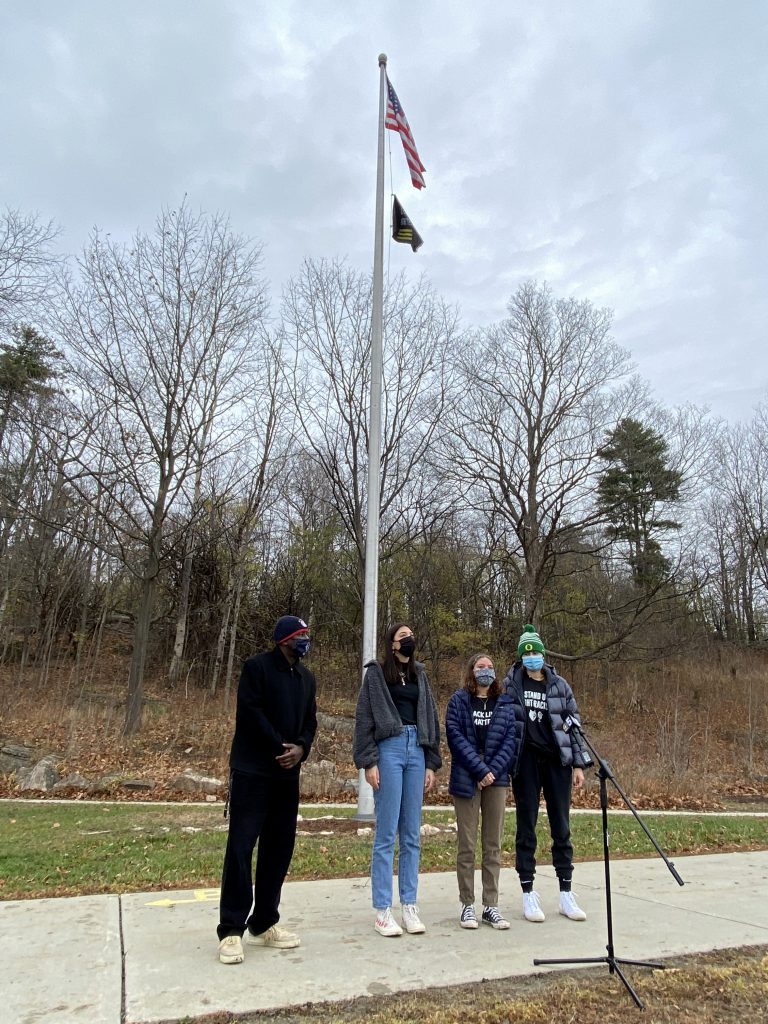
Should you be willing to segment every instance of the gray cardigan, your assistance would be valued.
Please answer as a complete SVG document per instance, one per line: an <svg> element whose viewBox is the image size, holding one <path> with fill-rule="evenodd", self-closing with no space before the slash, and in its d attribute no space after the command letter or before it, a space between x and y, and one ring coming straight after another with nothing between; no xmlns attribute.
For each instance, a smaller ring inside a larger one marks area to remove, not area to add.
<svg viewBox="0 0 768 1024"><path fill-rule="evenodd" d="M367 768L379 764L379 741L401 734L404 728L387 685L381 665L376 660L366 664L366 670L356 708L353 748L354 763L357 768ZM440 740L440 727L437 709L423 664L415 661L418 687L417 716L417 735L419 744L424 748L426 767L436 771L441 767L442 761L439 750Z"/></svg>

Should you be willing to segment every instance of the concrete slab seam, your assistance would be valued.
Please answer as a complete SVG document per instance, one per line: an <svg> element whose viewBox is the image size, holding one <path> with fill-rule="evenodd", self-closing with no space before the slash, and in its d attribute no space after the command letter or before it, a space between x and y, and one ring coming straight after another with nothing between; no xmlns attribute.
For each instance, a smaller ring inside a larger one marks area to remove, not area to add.
<svg viewBox="0 0 768 1024"><path fill-rule="evenodd" d="M619 897L628 900L633 900L651 905L671 908L686 913L704 917L719 921L724 921L748 927L755 927L759 929L768 931L768 925L761 925L752 921L747 921L689 907L682 907L672 903L665 902L664 900L641 896L619 891L613 889L612 894L614 902ZM595 887L595 891L600 892L599 887ZM586 889L587 885L582 887Z"/></svg>
<svg viewBox="0 0 768 1024"><path fill-rule="evenodd" d="M127 1014L126 973L126 956L124 935L123 914L122 895L118 893L118 924L120 948L121 966L121 988L120 1011L120 1024L126 1024Z"/></svg>

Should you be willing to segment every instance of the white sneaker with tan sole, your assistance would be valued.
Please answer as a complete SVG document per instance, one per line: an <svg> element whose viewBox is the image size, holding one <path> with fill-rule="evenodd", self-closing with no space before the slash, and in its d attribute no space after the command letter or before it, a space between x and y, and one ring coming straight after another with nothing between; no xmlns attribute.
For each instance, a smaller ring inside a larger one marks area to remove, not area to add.
<svg viewBox="0 0 768 1024"><path fill-rule="evenodd" d="M241 939L239 935L230 935L222 939L219 944L219 959L222 964L238 964L243 962L244 958L243 948Z"/></svg>
<svg viewBox="0 0 768 1024"><path fill-rule="evenodd" d="M288 949L298 947L301 940L297 935L275 924L262 933L258 934L254 934L249 931L246 934L246 941L248 944L282 949Z"/></svg>

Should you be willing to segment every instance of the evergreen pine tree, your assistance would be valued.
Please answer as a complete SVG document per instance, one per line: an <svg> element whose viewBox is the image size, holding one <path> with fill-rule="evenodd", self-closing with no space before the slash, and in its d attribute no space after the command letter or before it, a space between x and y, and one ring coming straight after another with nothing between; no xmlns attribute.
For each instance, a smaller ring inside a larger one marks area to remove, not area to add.
<svg viewBox="0 0 768 1024"><path fill-rule="evenodd" d="M608 522L607 535L628 545L630 566L635 584L643 587L657 585L669 570L669 560L663 555L659 540L668 531L680 529L680 523L663 517L663 506L679 501L682 473L669 467L669 454L667 442L656 430L629 416L622 420L608 436L598 455L608 464L600 477L598 487L598 507Z"/></svg>

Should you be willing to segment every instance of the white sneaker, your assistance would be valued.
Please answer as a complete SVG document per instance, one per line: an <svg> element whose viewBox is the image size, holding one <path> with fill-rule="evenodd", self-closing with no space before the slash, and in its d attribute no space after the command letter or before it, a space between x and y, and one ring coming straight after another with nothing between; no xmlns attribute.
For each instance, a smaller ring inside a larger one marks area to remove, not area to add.
<svg viewBox="0 0 768 1024"><path fill-rule="evenodd" d="M545 916L540 904L540 899L539 894L533 891L529 893L523 893L523 916L527 921L539 923L545 921Z"/></svg>
<svg viewBox="0 0 768 1024"><path fill-rule="evenodd" d="M585 921L588 916L577 904L574 894L570 891L560 891L559 913L573 921Z"/></svg>
<svg viewBox="0 0 768 1024"><path fill-rule="evenodd" d="M262 933L258 934L254 934L249 931L246 932L246 943L253 945L266 946L275 948L284 949L294 948L300 946L300 938L295 934L275 924Z"/></svg>
<svg viewBox="0 0 768 1024"><path fill-rule="evenodd" d="M460 917L460 927L467 929L478 929L478 923L474 907L473 905L463 905Z"/></svg>
<svg viewBox="0 0 768 1024"><path fill-rule="evenodd" d="M403 924L406 930L410 934L421 934L426 932L426 927L420 919L418 912L418 907L414 904L401 904L401 912Z"/></svg>
<svg viewBox="0 0 768 1024"><path fill-rule="evenodd" d="M242 963L244 959L244 955L242 943L240 936L236 935L230 935L223 938L219 944L219 959L222 964L235 964Z"/></svg>
<svg viewBox="0 0 768 1024"><path fill-rule="evenodd" d="M394 937L401 936L403 932L402 928L398 925L394 918L390 907L384 909L378 910L374 925L375 930L380 934L386 937Z"/></svg>

